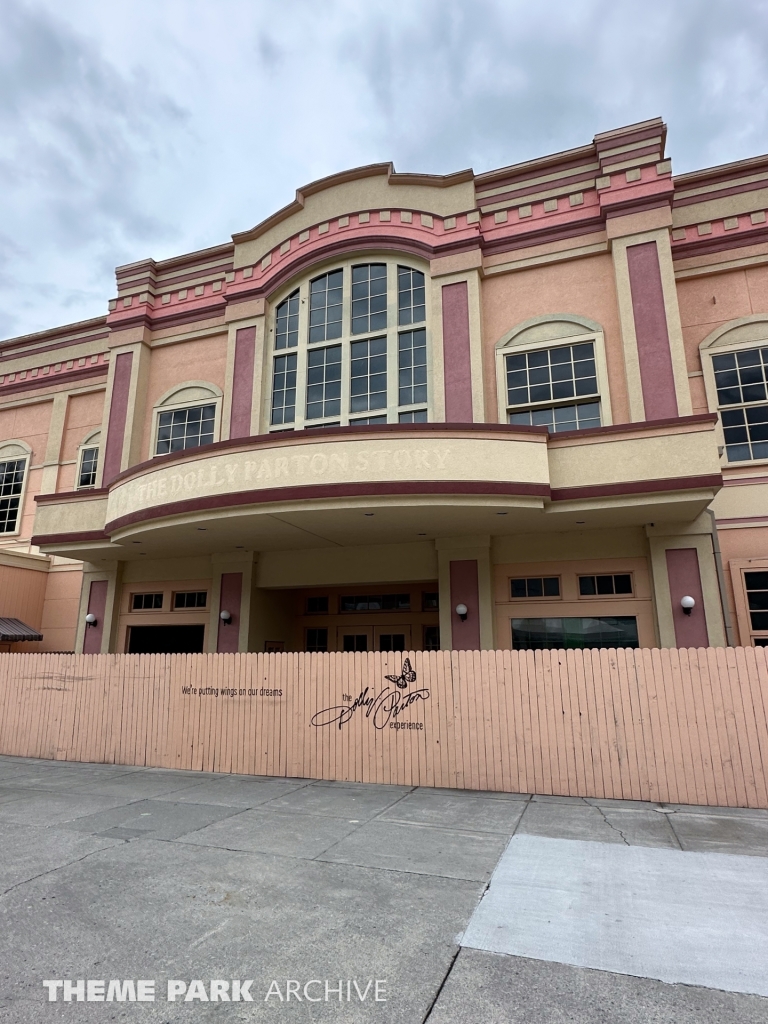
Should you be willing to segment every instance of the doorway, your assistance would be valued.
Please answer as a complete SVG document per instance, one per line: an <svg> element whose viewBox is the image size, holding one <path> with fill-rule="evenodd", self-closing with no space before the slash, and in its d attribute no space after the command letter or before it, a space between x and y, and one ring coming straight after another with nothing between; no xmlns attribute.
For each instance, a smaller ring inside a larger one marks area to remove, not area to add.
<svg viewBox="0 0 768 1024"><path fill-rule="evenodd" d="M346 652L361 651L403 651L411 649L411 625L388 625L380 626L356 625L337 627L337 650Z"/></svg>
<svg viewBox="0 0 768 1024"><path fill-rule="evenodd" d="M202 653L204 649L205 625L187 625L129 626L128 631L127 653L139 654L146 653Z"/></svg>

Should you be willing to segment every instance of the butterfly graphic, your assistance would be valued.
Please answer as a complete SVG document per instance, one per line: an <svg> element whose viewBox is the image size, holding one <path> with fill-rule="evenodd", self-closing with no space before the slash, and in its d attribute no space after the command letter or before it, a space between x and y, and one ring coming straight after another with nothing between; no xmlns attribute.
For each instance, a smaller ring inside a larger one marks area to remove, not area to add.
<svg viewBox="0 0 768 1024"><path fill-rule="evenodd" d="M403 664L400 675L385 675L386 679L396 684L398 688L405 689L411 683L416 681L417 676L411 665L410 661L407 657Z"/></svg>

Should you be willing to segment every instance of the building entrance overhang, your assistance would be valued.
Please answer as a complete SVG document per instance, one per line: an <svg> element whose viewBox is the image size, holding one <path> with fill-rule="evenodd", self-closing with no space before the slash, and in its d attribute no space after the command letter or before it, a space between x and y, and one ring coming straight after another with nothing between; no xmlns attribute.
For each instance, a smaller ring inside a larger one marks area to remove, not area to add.
<svg viewBox="0 0 768 1024"><path fill-rule="evenodd" d="M237 548L268 550L393 543L445 536L503 534L641 524L654 521L691 521L709 504L722 482L712 435L714 417L706 415L653 423L638 423L550 436L544 428L483 424L358 427L282 433L222 442L165 456L130 468L100 490L38 496L35 542L43 551L93 561L220 552Z"/></svg>

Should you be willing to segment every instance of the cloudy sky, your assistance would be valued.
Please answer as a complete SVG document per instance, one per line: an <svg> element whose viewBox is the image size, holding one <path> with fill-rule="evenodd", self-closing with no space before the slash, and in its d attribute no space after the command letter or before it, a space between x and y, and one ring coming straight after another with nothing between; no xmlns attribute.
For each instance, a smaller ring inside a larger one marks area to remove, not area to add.
<svg viewBox="0 0 768 1024"><path fill-rule="evenodd" d="M300 185L346 167L391 159L398 170L443 173L471 166L478 172L589 142L594 133L661 114L669 125L668 151L677 173L768 152L768 0L374 0L0 0L0 339L103 314L114 291L114 266L150 256L161 259L221 242L287 203Z"/></svg>

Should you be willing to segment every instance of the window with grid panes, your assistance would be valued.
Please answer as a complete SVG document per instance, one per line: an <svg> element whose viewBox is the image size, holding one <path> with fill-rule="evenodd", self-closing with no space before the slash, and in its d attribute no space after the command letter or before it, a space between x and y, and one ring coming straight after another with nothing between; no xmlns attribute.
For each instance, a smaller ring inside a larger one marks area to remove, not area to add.
<svg viewBox="0 0 768 1024"><path fill-rule="evenodd" d="M351 327L353 335L386 329L387 323L387 269L385 264L370 264L352 267L352 288Z"/></svg>
<svg viewBox="0 0 768 1024"><path fill-rule="evenodd" d="M314 279L310 284L310 317L309 338L310 344L339 338L342 333L343 273L340 269Z"/></svg>
<svg viewBox="0 0 768 1024"><path fill-rule="evenodd" d="M0 533L12 533L16 531L18 523L20 499L23 487L26 464L26 458L0 462Z"/></svg>
<svg viewBox="0 0 768 1024"><path fill-rule="evenodd" d="M215 404L162 412L158 415L158 427L155 455L161 455L213 443L216 408Z"/></svg>
<svg viewBox="0 0 768 1024"><path fill-rule="evenodd" d="M78 476L78 489L82 489L91 488L95 486L98 464L98 447L84 448L81 454L80 469Z"/></svg>
<svg viewBox="0 0 768 1024"><path fill-rule="evenodd" d="M272 425L293 423L295 419L297 366L297 355L292 353L276 357L274 361L273 372L271 420Z"/></svg>
<svg viewBox="0 0 768 1024"><path fill-rule="evenodd" d="M350 395L350 413L387 408L387 344L385 336L363 341L352 341L351 346Z"/></svg>
<svg viewBox="0 0 768 1024"><path fill-rule="evenodd" d="M307 378L306 416L308 420L331 416L339 416L341 409L341 369L342 347L337 345L325 348L313 349L308 353Z"/></svg>
<svg viewBox="0 0 768 1024"><path fill-rule="evenodd" d="M275 349L295 348L298 343L299 297L299 291L297 290L276 308L275 325Z"/></svg>
<svg viewBox="0 0 768 1024"><path fill-rule="evenodd" d="M768 571L748 571L744 573L744 577L750 621L752 631L768 634ZM767 637L752 640L756 645L765 646Z"/></svg>
<svg viewBox="0 0 768 1024"><path fill-rule="evenodd" d="M426 299L425 273L390 260L364 264L349 262L302 283L276 305L271 328L274 355L273 360L270 426L275 430L289 424L298 428L353 424L415 423L428 421ZM295 348L295 353L281 354L287 348Z"/></svg>
<svg viewBox="0 0 768 1024"><path fill-rule="evenodd" d="M598 382L593 341L574 345L560 346L529 352L511 353L505 356L508 423L546 426L550 432L583 429L601 426Z"/></svg>
<svg viewBox="0 0 768 1024"><path fill-rule="evenodd" d="M745 461L768 458L768 397L766 385L768 381L768 347L714 355L712 361L726 451L727 461Z"/></svg>

